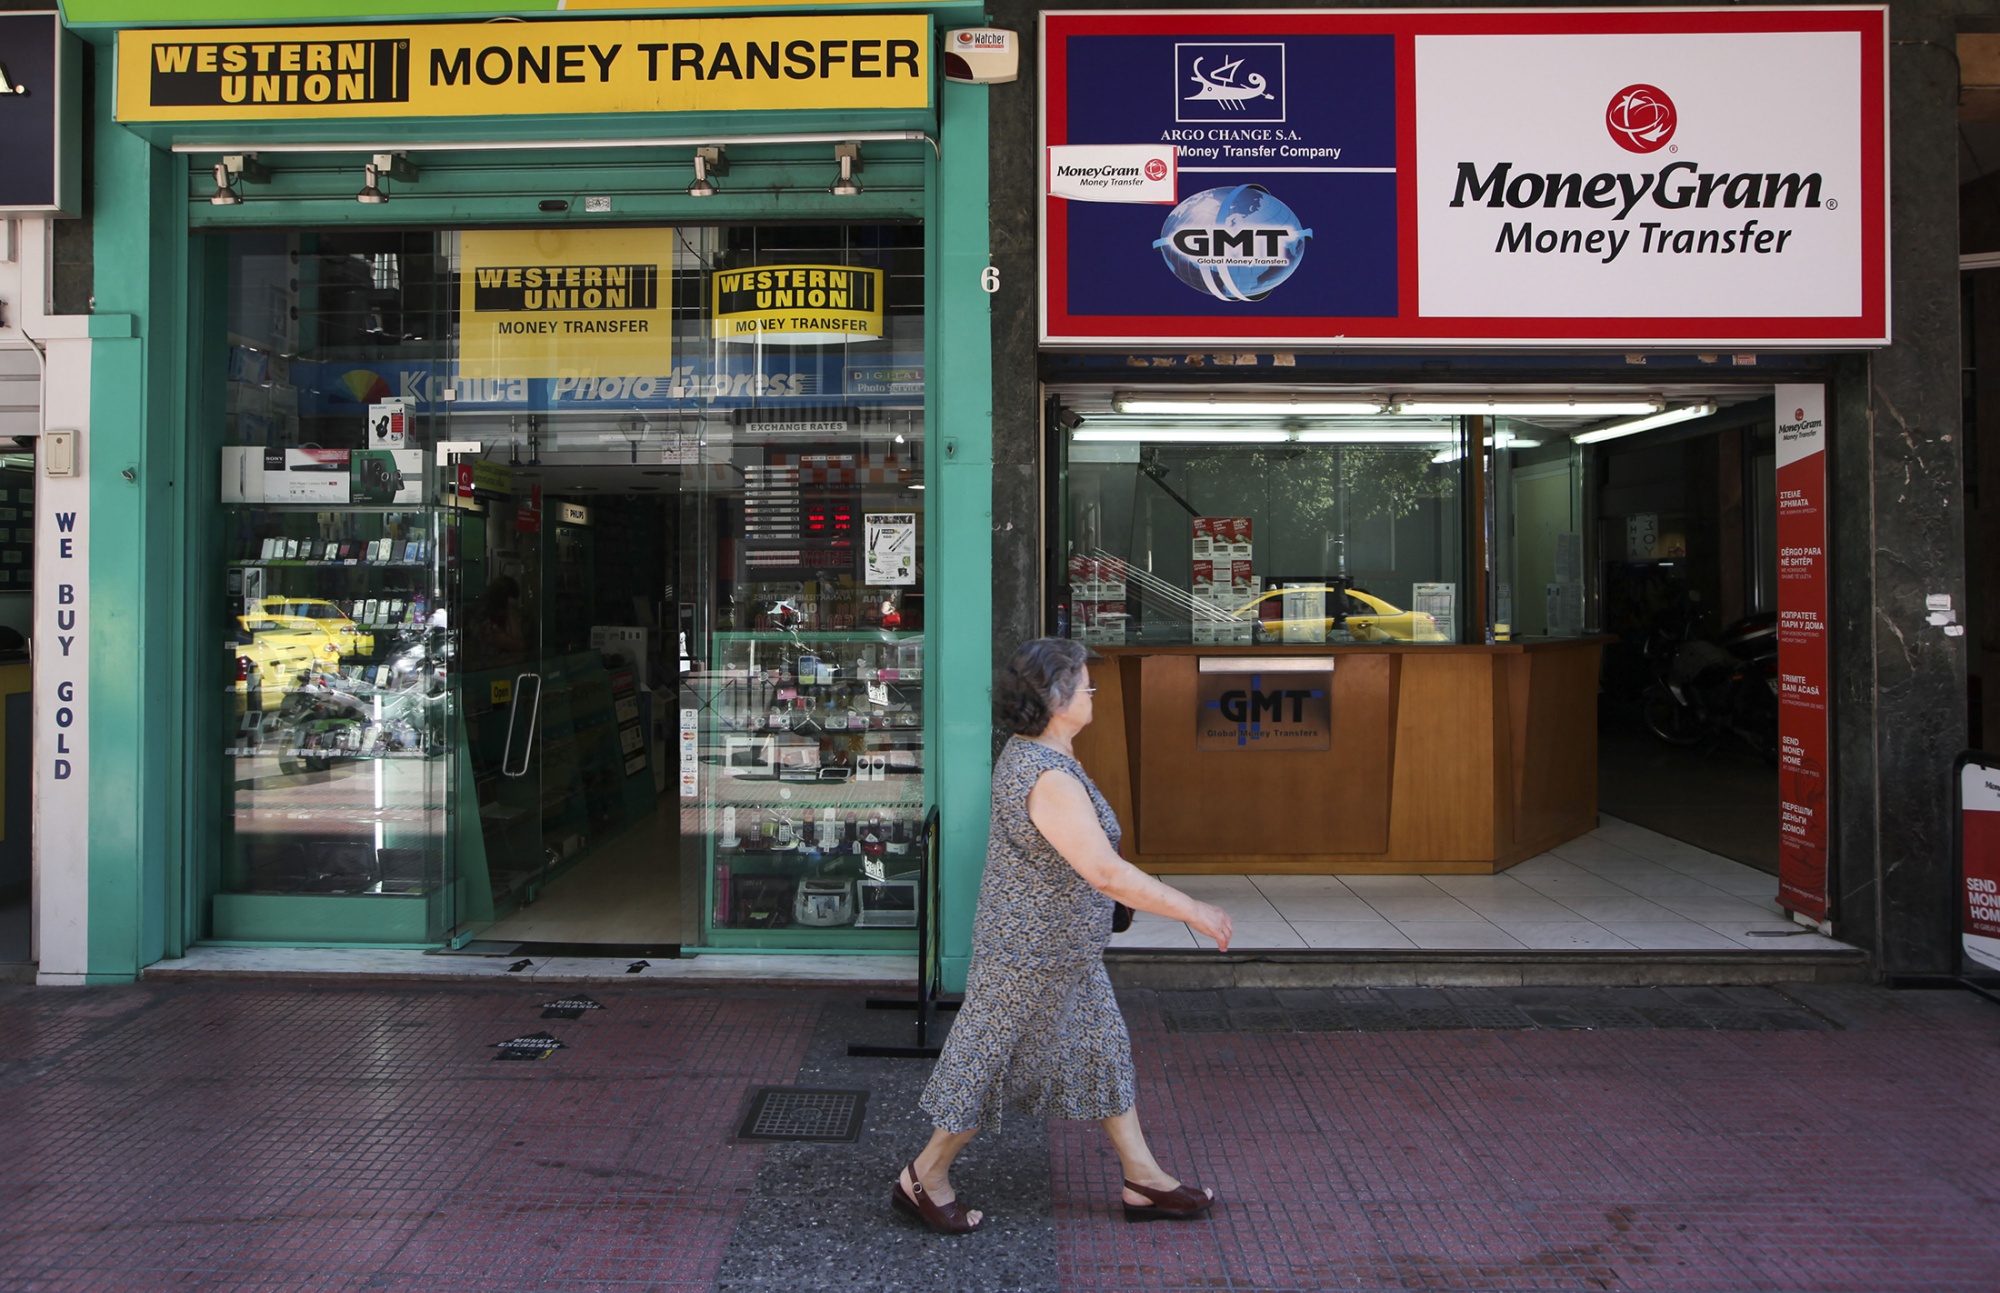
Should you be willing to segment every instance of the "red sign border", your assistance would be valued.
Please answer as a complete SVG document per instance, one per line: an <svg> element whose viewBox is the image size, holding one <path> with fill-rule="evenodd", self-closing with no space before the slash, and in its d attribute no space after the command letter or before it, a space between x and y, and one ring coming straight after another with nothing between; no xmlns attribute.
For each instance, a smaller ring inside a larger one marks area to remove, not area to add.
<svg viewBox="0 0 2000 1293"><path fill-rule="evenodd" d="M1282 316L1243 320L1194 316L1073 315L1055 303L1052 287L1068 279L1067 202L1041 194L1039 306L1041 344L1053 347L1267 343L1378 348L1410 345L1494 348L1496 344L1570 348L1577 346L1859 348L1888 345L1889 337L1887 6L1813 8L1606 10L1418 10L1044 11L1040 19L1040 154L1067 141L1067 43L1070 36L1137 34L1259 35L1284 34L1389 34L1396 39L1399 240L1399 314L1393 318ZM1417 312L1417 233L1414 38L1419 35L1761 33L1851 31L1862 39L1862 313L1857 317L1783 316L1712 318L1420 318Z"/></svg>

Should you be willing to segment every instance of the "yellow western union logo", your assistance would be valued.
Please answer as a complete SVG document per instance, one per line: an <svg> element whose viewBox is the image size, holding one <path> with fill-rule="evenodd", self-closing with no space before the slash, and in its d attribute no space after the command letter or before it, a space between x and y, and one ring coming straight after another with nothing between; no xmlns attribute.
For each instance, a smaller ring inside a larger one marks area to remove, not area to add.
<svg viewBox="0 0 2000 1293"><path fill-rule="evenodd" d="M880 337L883 333L882 272L878 269L811 265L763 267L714 273L712 282L714 335L720 339L795 344L823 344Z"/></svg>
<svg viewBox="0 0 2000 1293"><path fill-rule="evenodd" d="M228 30L127 30L120 33L116 117L121 121L392 116L424 117L673 111L928 108L931 96L930 22L923 15L801 15L785 17L599 20Z"/></svg>
<svg viewBox="0 0 2000 1293"><path fill-rule="evenodd" d="M592 310L651 310L657 308L659 268L656 264L628 264L624 265L598 265L475 267L472 303L475 311L527 312L545 310L577 311Z"/></svg>
<svg viewBox="0 0 2000 1293"><path fill-rule="evenodd" d="M408 99L408 42L395 40L289 41L256 41L158 44L153 47L149 102L159 106L223 108L248 104L405 103Z"/></svg>

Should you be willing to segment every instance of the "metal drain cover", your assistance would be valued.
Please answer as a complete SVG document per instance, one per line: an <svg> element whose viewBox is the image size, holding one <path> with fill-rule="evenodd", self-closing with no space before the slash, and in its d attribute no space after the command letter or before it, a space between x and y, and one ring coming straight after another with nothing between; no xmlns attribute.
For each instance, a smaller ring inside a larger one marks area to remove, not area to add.
<svg viewBox="0 0 2000 1293"><path fill-rule="evenodd" d="M787 1087L766 1087L753 1090L737 1132L737 1139L760 1141L851 1142L858 1139L864 1121L867 1090Z"/></svg>

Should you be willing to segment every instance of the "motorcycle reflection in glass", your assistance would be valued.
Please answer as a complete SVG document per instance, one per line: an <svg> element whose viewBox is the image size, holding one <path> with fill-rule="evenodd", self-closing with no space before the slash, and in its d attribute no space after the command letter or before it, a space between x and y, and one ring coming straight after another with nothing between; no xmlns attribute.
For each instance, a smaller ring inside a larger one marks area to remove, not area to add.
<svg viewBox="0 0 2000 1293"><path fill-rule="evenodd" d="M1740 619L1712 640L1692 638L1648 645L1655 676L1641 698L1644 724L1657 738L1671 745L1691 747L1739 739L1769 764L1776 765L1778 744L1778 687L1776 615L1769 612Z"/></svg>

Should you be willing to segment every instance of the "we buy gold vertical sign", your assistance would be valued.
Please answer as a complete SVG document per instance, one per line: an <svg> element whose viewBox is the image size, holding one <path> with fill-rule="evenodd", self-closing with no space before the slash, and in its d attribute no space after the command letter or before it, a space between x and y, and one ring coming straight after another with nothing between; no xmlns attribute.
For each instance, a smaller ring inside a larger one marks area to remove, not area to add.
<svg viewBox="0 0 2000 1293"><path fill-rule="evenodd" d="M758 110L924 109L931 101L930 22L922 15L800 15L781 17L612 20L223 29L127 30L119 34L115 116L122 122L390 117L441 118L472 116Z"/></svg>

